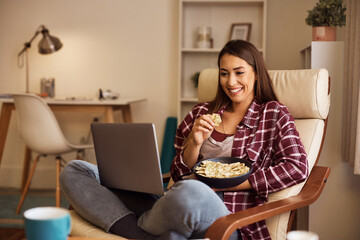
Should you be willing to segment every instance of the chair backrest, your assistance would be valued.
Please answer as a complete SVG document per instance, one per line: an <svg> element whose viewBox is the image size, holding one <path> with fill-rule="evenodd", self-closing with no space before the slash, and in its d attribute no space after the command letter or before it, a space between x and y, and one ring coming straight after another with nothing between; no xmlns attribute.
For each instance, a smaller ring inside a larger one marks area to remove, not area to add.
<svg viewBox="0 0 360 240"><path fill-rule="evenodd" d="M277 96L280 102L287 106L290 112L295 119L295 124L308 156L310 172L317 161L321 146L325 129L325 124L329 111L330 104L329 87L328 80L329 78L327 69L305 69L303 70L274 70L269 72ZM218 69L206 69L201 72L199 77L198 94L199 102L210 101L214 99L217 91L219 73ZM290 213L291 212L265 219L272 239L286 239L286 235ZM269 195L269 202L270 202L296 195L300 192L305 183L302 183Z"/></svg>
<svg viewBox="0 0 360 240"><path fill-rule="evenodd" d="M53 113L45 101L41 98L34 94L13 94L17 116L17 125L20 133L25 143L31 150L41 154L57 155L72 151L72 149L65 138L59 125Z"/></svg>

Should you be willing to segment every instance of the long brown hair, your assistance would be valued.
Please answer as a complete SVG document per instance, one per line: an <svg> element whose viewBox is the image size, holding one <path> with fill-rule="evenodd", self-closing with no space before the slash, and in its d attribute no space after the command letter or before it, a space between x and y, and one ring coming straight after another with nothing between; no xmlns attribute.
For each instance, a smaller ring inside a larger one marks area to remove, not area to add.
<svg viewBox="0 0 360 240"><path fill-rule="evenodd" d="M244 60L253 67L257 80L254 87L255 93L255 98L258 103L263 103L275 100L276 101L278 100L274 91L273 86L264 61L261 54L254 45L246 41L242 40L231 40L226 44L220 52L218 58L218 67L220 70L220 61L224 54L229 54L238 57ZM215 112L225 105L231 101L222 88L220 84L220 73L219 71L218 81L218 85L217 94L215 98L211 103L209 108L209 112Z"/></svg>

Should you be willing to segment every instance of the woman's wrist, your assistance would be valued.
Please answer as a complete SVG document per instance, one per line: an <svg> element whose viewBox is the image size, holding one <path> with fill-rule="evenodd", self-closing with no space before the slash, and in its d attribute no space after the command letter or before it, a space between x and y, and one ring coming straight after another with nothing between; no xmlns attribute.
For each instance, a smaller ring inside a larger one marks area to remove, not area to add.
<svg viewBox="0 0 360 240"><path fill-rule="evenodd" d="M183 156L184 163L190 168L191 168L196 164L200 151L201 145L196 144L196 142L191 138L188 143L184 151Z"/></svg>
<svg viewBox="0 0 360 240"><path fill-rule="evenodd" d="M190 140L189 138L189 143L188 147L191 146L189 147L193 148L197 150L201 150L200 149L202 145L202 143L198 143L193 139L195 138L191 138Z"/></svg>

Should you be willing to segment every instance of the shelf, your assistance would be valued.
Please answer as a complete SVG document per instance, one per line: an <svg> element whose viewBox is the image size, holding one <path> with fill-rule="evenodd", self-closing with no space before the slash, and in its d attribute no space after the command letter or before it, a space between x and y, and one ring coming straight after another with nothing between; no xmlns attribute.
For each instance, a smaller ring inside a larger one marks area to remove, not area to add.
<svg viewBox="0 0 360 240"><path fill-rule="evenodd" d="M206 48L208 49L204 48L203 49L201 48L183 48L182 47L181 52L186 53L218 53L222 50L219 48ZM262 48L258 48L259 52L263 52Z"/></svg>
<svg viewBox="0 0 360 240"><path fill-rule="evenodd" d="M260 51L266 60L266 22L267 0L179 0L179 41L178 52L179 56L178 97L178 118L180 122L188 112L197 102L197 91L191 79L194 74L208 68L218 68L218 55L225 44L229 41L231 28L234 23L252 23L250 38L249 41ZM212 41L213 48L197 48L197 33L200 27L209 27L211 31L210 37Z"/></svg>
<svg viewBox="0 0 360 240"><path fill-rule="evenodd" d="M197 103L198 102L198 98L181 98L180 101L186 103Z"/></svg>
<svg viewBox="0 0 360 240"><path fill-rule="evenodd" d="M221 51L221 49L217 48L184 48L180 50L185 53L187 52L192 53L217 53Z"/></svg>
<svg viewBox="0 0 360 240"><path fill-rule="evenodd" d="M214 49L221 49L229 39L231 27L232 23L250 22L252 25L250 37L250 41L258 48L264 49L265 23L266 19L265 14L266 4L266 0L252 1L243 1L232 1L181 1L180 10L180 41L182 49L192 49L195 47L197 27L207 26L211 28L211 36L213 39L213 45Z"/></svg>
<svg viewBox="0 0 360 240"><path fill-rule="evenodd" d="M182 0L183 3L215 3L223 4L226 3L262 3L265 1L263 0Z"/></svg>

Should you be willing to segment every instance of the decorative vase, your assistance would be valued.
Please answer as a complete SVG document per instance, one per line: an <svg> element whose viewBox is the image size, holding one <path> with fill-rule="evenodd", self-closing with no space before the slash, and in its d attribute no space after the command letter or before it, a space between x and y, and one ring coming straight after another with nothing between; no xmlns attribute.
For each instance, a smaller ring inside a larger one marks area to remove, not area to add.
<svg viewBox="0 0 360 240"><path fill-rule="evenodd" d="M198 27L197 34L197 38L196 47L199 48L211 48L211 27Z"/></svg>
<svg viewBox="0 0 360 240"><path fill-rule="evenodd" d="M336 41L336 27L321 26L319 27L313 27L312 35L313 41Z"/></svg>

